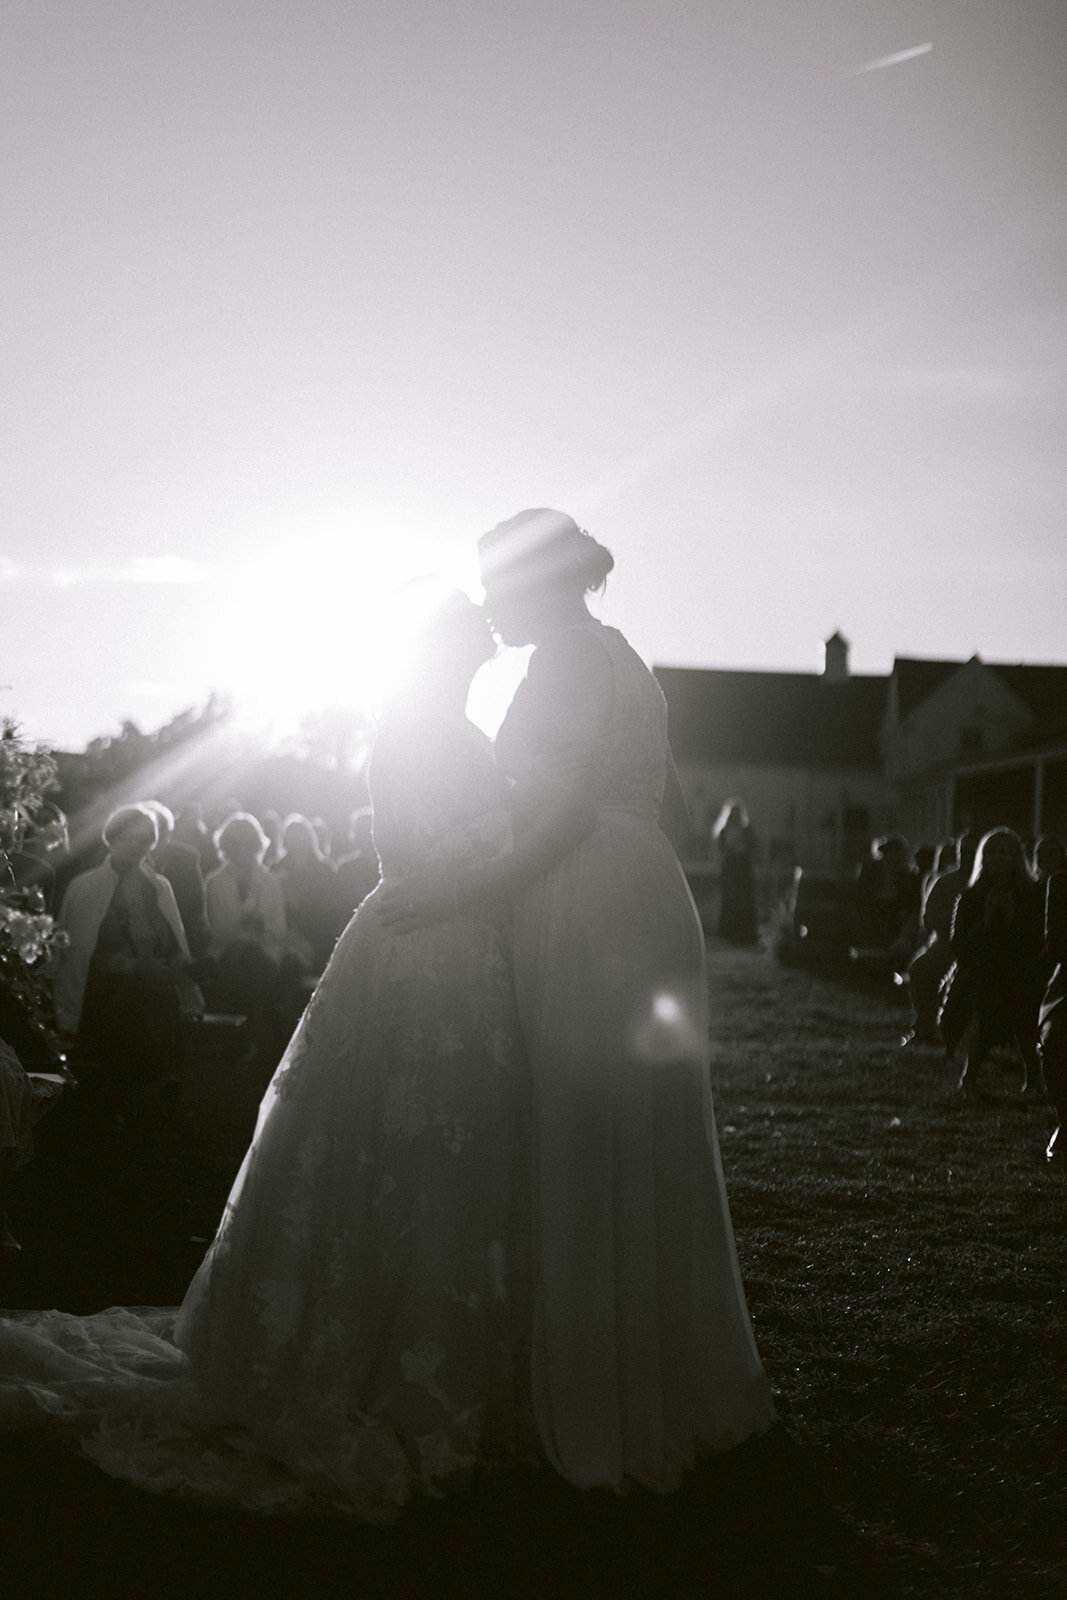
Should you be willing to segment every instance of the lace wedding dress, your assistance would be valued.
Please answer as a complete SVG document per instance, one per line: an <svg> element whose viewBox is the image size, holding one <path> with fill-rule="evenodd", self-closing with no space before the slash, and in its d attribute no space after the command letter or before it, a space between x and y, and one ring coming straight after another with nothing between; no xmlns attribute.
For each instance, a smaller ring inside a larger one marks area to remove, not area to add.
<svg viewBox="0 0 1067 1600"><path fill-rule="evenodd" d="M50 1312L9 1314L0 1324L0 1429L43 1428L76 1445L110 1473L157 1492L269 1512L321 1511L386 1522L416 1492L435 1494L464 1482L476 1462L507 1459L528 1449L528 1111L528 1083L517 1036L505 928L494 915L473 913L400 938L382 928L373 893L347 927L263 1099L254 1136L209 1251L179 1309L113 1308L85 1318ZM489 745L465 720L450 725L409 723L383 728L372 763L376 838L386 883L452 863L490 859L511 842L504 797Z"/></svg>
<svg viewBox="0 0 1067 1600"><path fill-rule="evenodd" d="M615 1486L630 1478L656 1491L671 1490L700 1454L732 1447L774 1420L770 1389L754 1343L735 1250L719 1154L710 1086L706 965L701 927L677 858L657 823L668 761L666 705L654 678L621 634L592 620L579 626L608 654L612 692L607 724L594 742L569 732L566 698L544 699L533 674L521 685L496 739L497 760L520 784L518 798L537 814L557 784L585 771L600 801L595 829L584 842L520 895L514 907L513 955L517 1001L533 1077L534 1398L541 1445L558 1472L578 1486Z"/></svg>

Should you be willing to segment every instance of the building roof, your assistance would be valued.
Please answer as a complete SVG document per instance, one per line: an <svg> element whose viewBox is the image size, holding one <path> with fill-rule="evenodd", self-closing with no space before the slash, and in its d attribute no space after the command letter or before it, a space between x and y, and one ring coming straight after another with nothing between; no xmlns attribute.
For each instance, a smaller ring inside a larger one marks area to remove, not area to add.
<svg viewBox="0 0 1067 1600"><path fill-rule="evenodd" d="M722 764L801 766L814 768L879 769L882 763L878 737L887 699L888 679L883 676L849 676L836 679L813 673L665 667L655 666L653 670L668 704L670 738L675 760Z"/></svg>
<svg viewBox="0 0 1067 1600"><path fill-rule="evenodd" d="M1067 666L1015 664L980 662L989 670L995 673L1032 713L1039 724L1057 729L1067 724ZM959 661L896 657L892 674L896 678L898 715L902 720L944 681L968 663Z"/></svg>

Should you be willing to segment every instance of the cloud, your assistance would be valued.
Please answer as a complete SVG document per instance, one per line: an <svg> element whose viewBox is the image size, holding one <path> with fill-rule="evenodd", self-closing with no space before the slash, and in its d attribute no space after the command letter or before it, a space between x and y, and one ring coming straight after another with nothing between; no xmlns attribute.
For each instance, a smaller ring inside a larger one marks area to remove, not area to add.
<svg viewBox="0 0 1067 1600"><path fill-rule="evenodd" d="M21 570L9 557L0 556L0 583L11 583L17 581L21 575Z"/></svg>
<svg viewBox="0 0 1067 1600"><path fill-rule="evenodd" d="M51 577L52 585L63 588L95 584L112 585L138 584L145 585L188 585L205 581L208 575L205 569L194 562L173 554L148 557L134 557L120 566L62 567L53 570Z"/></svg>
<svg viewBox="0 0 1067 1600"><path fill-rule="evenodd" d="M932 52L933 48L932 42L926 42L920 45L908 48L886 56L872 60L855 69L852 75L858 75L879 70L899 64L912 59Z"/></svg>

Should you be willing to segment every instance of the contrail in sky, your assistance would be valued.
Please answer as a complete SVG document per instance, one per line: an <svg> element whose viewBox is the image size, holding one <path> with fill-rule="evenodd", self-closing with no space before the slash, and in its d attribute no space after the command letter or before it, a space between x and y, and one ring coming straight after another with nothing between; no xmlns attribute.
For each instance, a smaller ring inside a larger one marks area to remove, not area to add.
<svg viewBox="0 0 1067 1600"><path fill-rule="evenodd" d="M857 75L886 68L931 52L933 48L932 42L927 42L920 45L909 48L884 57L873 60L855 69L853 75Z"/></svg>

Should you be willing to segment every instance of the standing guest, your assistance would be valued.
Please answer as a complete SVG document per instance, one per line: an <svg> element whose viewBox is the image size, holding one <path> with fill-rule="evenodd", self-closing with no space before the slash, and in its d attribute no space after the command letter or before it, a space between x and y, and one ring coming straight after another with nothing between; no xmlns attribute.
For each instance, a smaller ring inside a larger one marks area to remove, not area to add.
<svg viewBox="0 0 1067 1600"><path fill-rule="evenodd" d="M263 865L269 869L274 867L282 852L282 835L283 825L281 815L275 809L266 809L259 813L259 819L268 843L263 859Z"/></svg>
<svg viewBox="0 0 1067 1600"><path fill-rule="evenodd" d="M903 971L919 942L919 922L922 890L921 877L911 860L907 840L899 834L889 834L873 840L870 858L861 865L858 876L857 897L860 944L887 952L899 971Z"/></svg>
<svg viewBox="0 0 1067 1600"><path fill-rule="evenodd" d="M1056 835L1049 834L1039 838L1034 847L1031 863L1034 879L1044 889L1053 874L1067 869L1067 850L1062 839Z"/></svg>
<svg viewBox="0 0 1067 1600"><path fill-rule="evenodd" d="M191 954L195 961L201 961L206 953L209 937L206 916L206 899L199 852L174 840L175 819L168 807L158 800L148 800L141 803L156 816L159 839L150 856L152 867L170 882L178 905Z"/></svg>
<svg viewBox="0 0 1067 1600"><path fill-rule="evenodd" d="M35 1118L35 1098L31 1081L14 1050L0 1036L0 1254L17 1254L22 1247L10 1231L8 1213L14 1178L17 1171L33 1159L34 1151L32 1125Z"/></svg>
<svg viewBox="0 0 1067 1600"><path fill-rule="evenodd" d="M712 830L712 838L717 842L721 872L721 905L718 931L720 936L732 943L741 945L755 943L758 933L755 903L754 878L755 837L742 800L732 799L725 804Z"/></svg>
<svg viewBox="0 0 1067 1600"><path fill-rule="evenodd" d="M220 862L218 852L204 821L202 807L198 802L189 802L181 807L176 814L173 835L173 842L195 849L199 857L202 875L205 881L210 874L218 869Z"/></svg>
<svg viewBox="0 0 1067 1600"><path fill-rule="evenodd" d="M1007 827L997 827L985 834L979 844L970 883L957 900L951 931L952 948L958 964L957 980L967 1000L971 1020L964 1039L965 1061L959 1080L960 1091L969 1098L977 1092L977 1074L994 1045L1013 1038L1024 1065L1023 1094L1039 1094L1042 1087L1037 1041L1044 937L1043 896L1033 877L1020 836Z"/></svg>
<svg viewBox="0 0 1067 1600"><path fill-rule="evenodd" d="M1045 924L1045 954L1053 969L1039 1011L1039 1046L1049 1097L1057 1117L1057 1125L1047 1145L1046 1154L1048 1161L1061 1165L1067 1157L1067 1141L1062 1132L1067 1116L1067 870L1060 870L1050 875L1046 888Z"/></svg>
<svg viewBox="0 0 1067 1600"><path fill-rule="evenodd" d="M917 846L913 853L914 866L919 874L921 880L925 882L926 878L933 872L938 854L938 848L926 844Z"/></svg>
<svg viewBox="0 0 1067 1600"><path fill-rule="evenodd" d="M206 880L207 917L210 935L209 955L215 959L217 975L212 989L212 1003L217 1009L247 1016L251 1046L261 1053L268 1053L277 1038L279 986L287 943L287 925L282 884L261 864L269 843L258 820L248 812L236 812L226 819L214 837L224 864Z"/></svg>
<svg viewBox="0 0 1067 1600"><path fill-rule="evenodd" d="M926 936L925 941L908 966L909 990L914 1016L912 1028L901 1041L902 1045L925 1045L940 1046L943 1042L938 1022L942 985L952 964L951 925L957 899L969 882L979 839L977 834L967 831L952 842L952 863L945 860L944 846L938 851L938 863L943 868L929 879L924 888L921 915L921 930Z"/></svg>
<svg viewBox="0 0 1067 1600"><path fill-rule="evenodd" d="M336 940L338 923L336 867L323 851L316 831L309 818L294 812L285 818L281 833L282 851L271 870L282 885L290 948L306 971L318 975L324 970Z"/></svg>
<svg viewBox="0 0 1067 1600"><path fill-rule="evenodd" d="M122 807L110 816L102 833L108 856L103 864L75 877L66 890L59 921L70 942L58 959L54 982L56 1024L87 1047L90 1084L114 1111L135 1085L155 1083L169 1105L178 1096L182 1054L180 1015L202 1009L202 999L189 978L190 954L179 910L170 884L153 869L148 858L158 839L155 814L137 805Z"/></svg>

